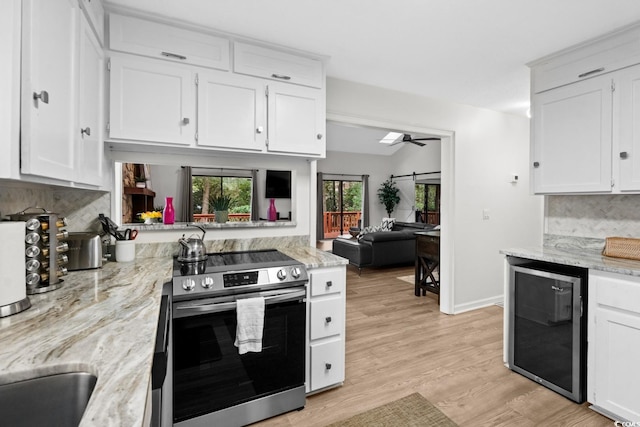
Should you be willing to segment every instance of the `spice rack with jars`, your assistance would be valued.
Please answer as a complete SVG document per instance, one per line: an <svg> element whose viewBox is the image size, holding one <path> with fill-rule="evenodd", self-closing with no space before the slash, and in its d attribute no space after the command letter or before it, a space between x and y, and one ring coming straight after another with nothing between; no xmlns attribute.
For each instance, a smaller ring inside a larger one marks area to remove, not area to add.
<svg viewBox="0 0 640 427"><path fill-rule="evenodd" d="M9 216L12 221L25 221L25 280L27 294L36 294L50 291L60 288L63 282L61 278L67 274L68 257L66 253L69 249L68 243L64 241L70 236L64 228L68 225L66 219L43 208L28 208L23 211ZM42 210L42 212L28 212L33 210Z"/></svg>

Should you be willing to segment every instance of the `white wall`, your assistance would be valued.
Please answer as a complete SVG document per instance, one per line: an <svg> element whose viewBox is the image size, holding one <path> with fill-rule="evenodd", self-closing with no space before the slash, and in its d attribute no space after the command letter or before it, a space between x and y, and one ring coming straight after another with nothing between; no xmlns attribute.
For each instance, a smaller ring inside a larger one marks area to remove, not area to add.
<svg viewBox="0 0 640 427"><path fill-rule="evenodd" d="M442 284L453 288L451 312L459 312L501 301L503 297L503 256L498 253L501 248L542 244L543 197L529 195L528 177L529 149L529 120L525 118L426 98L335 79L328 79L327 92L327 116L349 116L443 130L453 132L452 140L443 140L442 144L453 144L452 154L442 147L442 168L452 168L452 179L448 182L443 181L443 193L450 198L450 211L442 213L451 217L443 224L442 255L451 254L453 265L449 283ZM518 184L509 183L509 175L516 172L521 178ZM490 220L483 220L483 209L489 209Z"/></svg>

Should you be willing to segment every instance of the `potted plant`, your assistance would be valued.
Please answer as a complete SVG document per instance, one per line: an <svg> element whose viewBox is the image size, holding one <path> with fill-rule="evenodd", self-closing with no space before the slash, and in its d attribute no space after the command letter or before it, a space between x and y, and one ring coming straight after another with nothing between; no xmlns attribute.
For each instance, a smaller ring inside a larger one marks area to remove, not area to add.
<svg viewBox="0 0 640 427"><path fill-rule="evenodd" d="M214 210L216 223L226 223L228 220L228 212L232 199L230 196L217 196L212 198L210 204Z"/></svg>
<svg viewBox="0 0 640 427"><path fill-rule="evenodd" d="M396 187L396 183L388 179L382 183L377 193L380 201L384 206L389 218L395 207L399 203L400 199L398 194L400 190Z"/></svg>
<svg viewBox="0 0 640 427"><path fill-rule="evenodd" d="M141 175L142 176L137 176L134 178L136 183L136 187L139 188L145 188L146 186L146 177Z"/></svg>

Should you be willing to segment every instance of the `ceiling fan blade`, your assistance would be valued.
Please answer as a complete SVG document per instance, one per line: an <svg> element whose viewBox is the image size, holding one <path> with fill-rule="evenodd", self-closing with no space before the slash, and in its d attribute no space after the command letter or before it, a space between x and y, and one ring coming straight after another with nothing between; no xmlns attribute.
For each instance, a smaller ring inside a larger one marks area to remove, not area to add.
<svg viewBox="0 0 640 427"><path fill-rule="evenodd" d="M426 145L427 144L418 141L418 140L413 139L408 141L408 142L412 143L421 147Z"/></svg>
<svg viewBox="0 0 640 427"><path fill-rule="evenodd" d="M427 141L436 140L438 141L442 139L438 137L428 137L426 138L413 138L414 141Z"/></svg>

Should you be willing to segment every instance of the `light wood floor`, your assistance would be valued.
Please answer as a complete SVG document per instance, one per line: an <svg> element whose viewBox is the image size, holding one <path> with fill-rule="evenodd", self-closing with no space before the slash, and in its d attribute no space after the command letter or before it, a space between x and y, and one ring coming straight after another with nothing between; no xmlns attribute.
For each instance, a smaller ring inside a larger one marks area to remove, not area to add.
<svg viewBox="0 0 640 427"><path fill-rule="evenodd" d="M365 269L359 277L356 268L347 267L346 371L346 380L344 386L307 397L306 409L293 412L255 424L261 427L282 426L324 426L415 392L420 393L460 426L611 426L614 422L588 409L588 404L579 405L507 369L502 363L502 307L493 306L457 315L446 315L439 312L435 296L414 297L412 284L397 278L413 275L413 268Z"/></svg>

